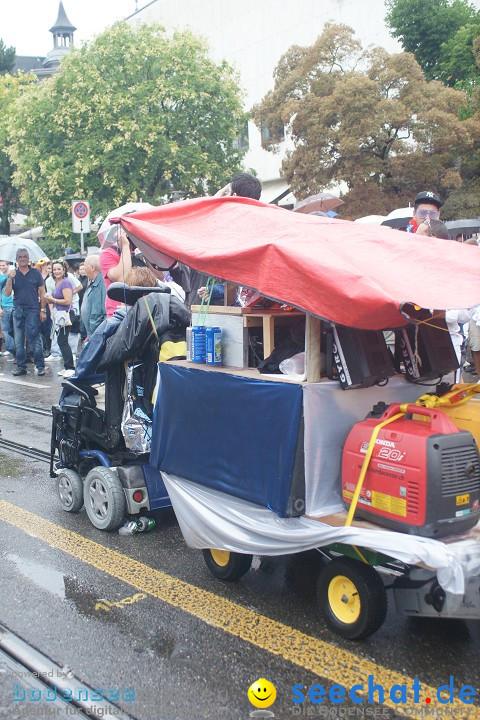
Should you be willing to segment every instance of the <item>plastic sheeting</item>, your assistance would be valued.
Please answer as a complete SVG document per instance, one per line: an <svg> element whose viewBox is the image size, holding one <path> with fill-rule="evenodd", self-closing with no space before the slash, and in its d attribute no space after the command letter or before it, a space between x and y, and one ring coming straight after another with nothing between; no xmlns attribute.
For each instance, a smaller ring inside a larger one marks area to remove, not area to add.
<svg viewBox="0 0 480 720"><path fill-rule="evenodd" d="M380 227L292 212L243 197L202 198L173 203L144 212L121 217L120 222L150 260L161 265L160 253L165 253L197 270L256 290L262 294L342 325L363 329L382 329L402 326L406 323L400 312L403 303L410 302L425 308L469 308L480 303L480 254L477 248Z"/></svg>
<svg viewBox="0 0 480 720"><path fill-rule="evenodd" d="M343 447L348 434L354 424L364 419L376 403L382 401L386 403L415 401L424 391L424 386L413 385L400 376L391 378L386 386L354 389L342 391L336 381L325 381L304 384L305 448L305 495L307 515L327 515L343 509L341 497L341 464Z"/></svg>
<svg viewBox="0 0 480 720"><path fill-rule="evenodd" d="M208 489L178 477L162 472L162 476L186 543L195 549L216 548L237 552L271 556L289 554L305 551L335 543L343 543L376 550L410 565L423 564L437 573L438 581L446 591L458 595L463 595L465 588L465 579L480 573L480 545L477 541L467 540L446 545L436 540L383 530L376 530L353 527L335 527L303 517L297 518L280 518L270 511L216 490Z"/></svg>

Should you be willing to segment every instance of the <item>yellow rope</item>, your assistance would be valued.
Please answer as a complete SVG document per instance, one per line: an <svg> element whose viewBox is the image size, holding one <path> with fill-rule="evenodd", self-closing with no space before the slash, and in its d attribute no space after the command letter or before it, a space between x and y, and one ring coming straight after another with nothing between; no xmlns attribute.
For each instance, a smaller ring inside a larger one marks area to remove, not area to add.
<svg viewBox="0 0 480 720"><path fill-rule="evenodd" d="M379 432L382 428L405 415L406 411L401 409L407 406L400 406L400 412L388 419L376 425L372 433L364 460L357 483L349 510L345 524L345 526L351 526L364 480L372 455Z"/></svg>

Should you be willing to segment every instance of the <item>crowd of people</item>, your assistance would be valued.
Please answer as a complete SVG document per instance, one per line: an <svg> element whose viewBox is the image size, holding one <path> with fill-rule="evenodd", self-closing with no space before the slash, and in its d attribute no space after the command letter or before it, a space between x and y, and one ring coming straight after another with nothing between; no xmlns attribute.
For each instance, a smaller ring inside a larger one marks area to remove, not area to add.
<svg viewBox="0 0 480 720"><path fill-rule="evenodd" d="M3 338L3 356L12 355L16 366L13 376L26 375L28 362L35 363L37 375L45 375L45 363L61 356L64 367L57 373L68 379L74 374L76 357L83 345L105 319L111 317L122 302L108 297L106 290L114 282L125 282L130 285L168 284L170 292L188 306L206 299L213 302L223 302L224 286L220 282L207 287L205 275L179 263L168 272L160 268L138 253L122 227L118 225L116 232L110 233L99 254L89 254L84 260L73 263L69 255L51 262L46 256L33 265L25 248L19 248L16 254L16 267L0 258L0 321ZM420 236L426 236L449 239L448 229L440 219L442 201L434 191L422 191L415 196L413 216L405 230ZM468 336L472 357L472 370L480 375L480 305L478 309L446 310L445 317L458 354ZM259 199L262 189L259 180L246 172L233 176L232 181L216 193L216 197L237 196ZM250 300L239 287L233 301L237 304L244 304Z"/></svg>
<svg viewBox="0 0 480 720"><path fill-rule="evenodd" d="M87 256L84 262L69 260L69 255L53 261L44 256L35 264L31 262L27 248L19 248L16 253L15 265L5 260L0 260L0 323L3 339L2 356L12 356L16 367L13 371L14 376L26 375L28 362L33 362L36 367L36 375L45 376L45 363L58 359L63 360L63 367L57 374L67 378L74 375L76 357L82 345L106 317L105 302L105 284L101 275L98 255Z"/></svg>

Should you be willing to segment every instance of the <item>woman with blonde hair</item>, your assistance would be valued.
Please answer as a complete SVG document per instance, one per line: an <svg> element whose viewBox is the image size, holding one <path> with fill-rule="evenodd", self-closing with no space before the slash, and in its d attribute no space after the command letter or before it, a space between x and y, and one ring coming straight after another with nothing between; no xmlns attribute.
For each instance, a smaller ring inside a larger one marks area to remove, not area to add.
<svg viewBox="0 0 480 720"><path fill-rule="evenodd" d="M157 286L157 279L154 274L149 268L140 266L135 266L127 273L125 280L126 285L133 287L151 287L153 288Z"/></svg>

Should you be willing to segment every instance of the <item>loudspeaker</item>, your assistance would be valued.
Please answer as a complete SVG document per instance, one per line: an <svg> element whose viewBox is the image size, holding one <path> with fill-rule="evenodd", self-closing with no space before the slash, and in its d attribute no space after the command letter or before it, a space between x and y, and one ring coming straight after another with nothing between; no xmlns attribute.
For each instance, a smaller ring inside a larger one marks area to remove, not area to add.
<svg viewBox="0 0 480 720"><path fill-rule="evenodd" d="M332 325L331 350L328 354L333 360L342 390L371 386L386 381L395 374L395 370L392 356L388 348L382 331L358 330L341 326Z"/></svg>
<svg viewBox="0 0 480 720"><path fill-rule="evenodd" d="M405 369L406 379L411 382L435 379L454 371L459 368L459 363L446 322L443 318L430 319L427 323L419 323L417 327L413 324L395 332L395 357L397 361L403 362Z"/></svg>

